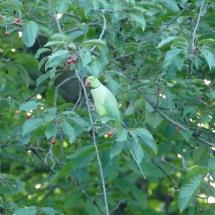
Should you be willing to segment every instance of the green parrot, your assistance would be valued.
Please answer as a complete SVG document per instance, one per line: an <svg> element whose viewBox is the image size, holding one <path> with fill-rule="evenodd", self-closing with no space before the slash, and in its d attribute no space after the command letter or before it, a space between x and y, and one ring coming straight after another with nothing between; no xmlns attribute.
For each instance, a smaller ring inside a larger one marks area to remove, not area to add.
<svg viewBox="0 0 215 215"><path fill-rule="evenodd" d="M91 87L91 93L93 97L94 103L94 104L99 115L100 116L110 116L116 119L118 125L122 125L122 123L119 110L119 106L117 101L113 94L112 94L110 90L108 90L103 84L102 85L98 79L93 77L94 76L90 76L86 79L85 83L85 87Z"/></svg>

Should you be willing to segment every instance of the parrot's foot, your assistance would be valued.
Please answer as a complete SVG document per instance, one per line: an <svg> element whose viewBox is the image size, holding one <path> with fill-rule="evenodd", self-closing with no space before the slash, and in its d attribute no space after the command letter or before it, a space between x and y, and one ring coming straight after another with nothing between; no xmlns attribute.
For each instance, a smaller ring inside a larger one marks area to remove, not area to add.
<svg viewBox="0 0 215 215"><path fill-rule="evenodd" d="M89 102L90 112L91 110L91 112L95 110L95 105L91 102Z"/></svg>

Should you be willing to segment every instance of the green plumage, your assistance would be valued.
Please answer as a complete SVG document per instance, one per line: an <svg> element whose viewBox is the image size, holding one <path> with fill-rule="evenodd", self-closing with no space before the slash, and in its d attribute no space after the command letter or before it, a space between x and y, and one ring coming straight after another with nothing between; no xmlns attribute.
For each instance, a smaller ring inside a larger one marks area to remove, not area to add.
<svg viewBox="0 0 215 215"><path fill-rule="evenodd" d="M87 78L85 82L85 86L89 86L89 84L92 89L91 88L92 97L93 95L94 104L98 113L100 116L104 116L106 115L115 118L118 124L121 124L121 119L119 110L119 106L114 96L111 92L111 91L107 89L104 85L100 83L98 79L97 79L92 76L91 76Z"/></svg>

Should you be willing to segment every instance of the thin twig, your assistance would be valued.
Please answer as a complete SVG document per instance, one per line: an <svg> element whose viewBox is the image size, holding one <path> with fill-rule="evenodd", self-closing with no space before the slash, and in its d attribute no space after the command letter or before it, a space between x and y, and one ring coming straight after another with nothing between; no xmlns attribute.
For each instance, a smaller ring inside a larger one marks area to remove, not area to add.
<svg viewBox="0 0 215 215"><path fill-rule="evenodd" d="M177 126L183 130L189 130L189 128L184 126L185 125L180 124L182 123L177 122L164 113L159 107L156 107L156 106L146 95L141 92L141 90L137 89L143 96L150 105L164 118L170 122L174 125ZM195 134L192 134L193 137L198 140L204 143L209 146L214 147L215 147L215 144L212 143L202 138L194 133Z"/></svg>
<svg viewBox="0 0 215 215"><path fill-rule="evenodd" d="M177 189L179 188L177 187L176 187L174 182L167 174L163 169L164 168L162 168L152 160L151 162L157 167L161 170L161 171L168 179L172 184L176 190Z"/></svg>
<svg viewBox="0 0 215 215"><path fill-rule="evenodd" d="M99 167L100 173L102 184L104 199L106 211L106 215L109 215L109 211L108 207L107 196L106 190L104 177L102 167L101 161L99 155L99 151L97 146L95 133L95 129L94 125L90 108L89 103L89 101L86 89L82 80L80 77L80 76L77 69L75 69L76 76L77 76L79 81L81 84L82 88L84 92L85 97L87 105L88 111L89 116L91 125L92 127L93 141L96 152L97 159Z"/></svg>
<svg viewBox="0 0 215 215"><path fill-rule="evenodd" d="M199 25L208 30L214 33L215 33L215 31L212 29L208 27L203 24L199 23ZM197 20L193 18L192 18L196 23L197 21Z"/></svg>
<svg viewBox="0 0 215 215"><path fill-rule="evenodd" d="M101 40L103 36L107 26L106 23L106 19L104 15L105 12L103 10L101 13L103 20L103 26L102 31L99 37L99 40ZM89 51L92 52L95 48L96 46L95 46Z"/></svg>
<svg viewBox="0 0 215 215"><path fill-rule="evenodd" d="M198 28L199 23L201 18L202 10L204 5L204 1L206 0L202 0L200 8L200 10L196 24L196 25L192 34L192 50L195 50L195 42L196 32Z"/></svg>
<svg viewBox="0 0 215 215"><path fill-rule="evenodd" d="M130 56L134 54L134 52L133 52L126 54L126 55L113 58L115 60L117 60L125 58Z"/></svg>
<svg viewBox="0 0 215 215"><path fill-rule="evenodd" d="M52 166L50 167L53 172L53 168L54 169L56 163L53 155L53 151L52 150L53 146L50 142L50 147L48 152L45 157L45 160L44 161L46 165L48 165L47 160L48 156L52 162Z"/></svg>
<svg viewBox="0 0 215 215"><path fill-rule="evenodd" d="M161 161L173 168L180 171L187 172L188 171L187 168L181 168L176 166L172 164L165 160L167 159L164 158L164 154L161 159ZM184 167L183 161L182 159L182 164Z"/></svg>
<svg viewBox="0 0 215 215"><path fill-rule="evenodd" d="M64 134L65 133L61 132L60 139L60 147L61 151L62 159L64 163L66 162L66 158L64 148L63 146Z"/></svg>
<svg viewBox="0 0 215 215"><path fill-rule="evenodd" d="M72 76L68 78L63 81L58 85L57 85L55 89L54 102L54 107L56 107L57 102L58 92L59 88L67 82L71 80L71 79L75 79L77 77Z"/></svg>
<svg viewBox="0 0 215 215"><path fill-rule="evenodd" d="M55 21L57 25L58 29L61 34L63 33L60 25L59 19L57 17L56 13L54 9L52 9L52 12L54 16Z"/></svg>
<svg viewBox="0 0 215 215"><path fill-rule="evenodd" d="M73 111L74 111L77 105L80 101L82 97L82 88L80 82L79 83L79 96L72 110Z"/></svg>
<svg viewBox="0 0 215 215"><path fill-rule="evenodd" d="M98 23L94 23L88 22L90 23L85 23L85 25L90 26L102 26L102 24ZM78 30L79 29L81 28L79 27L74 27L76 28L72 28L68 30L64 31L64 33L67 33Z"/></svg>
<svg viewBox="0 0 215 215"><path fill-rule="evenodd" d="M116 206L110 213L111 214L117 209L119 208L119 205L123 202L119 201Z"/></svg>
<svg viewBox="0 0 215 215"><path fill-rule="evenodd" d="M184 11L190 7L190 5L188 5L182 10L181 10L179 14L175 17L167 24L167 28L181 15Z"/></svg>
<svg viewBox="0 0 215 215"><path fill-rule="evenodd" d="M26 98L24 102L26 102L30 100L36 93L38 91L40 87L40 85L38 85L35 91L27 98Z"/></svg>

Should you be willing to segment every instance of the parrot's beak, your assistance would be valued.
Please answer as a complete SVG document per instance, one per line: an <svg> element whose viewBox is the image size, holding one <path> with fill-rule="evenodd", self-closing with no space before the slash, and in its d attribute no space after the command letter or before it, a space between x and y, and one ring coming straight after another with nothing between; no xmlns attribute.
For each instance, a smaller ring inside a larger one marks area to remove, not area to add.
<svg viewBox="0 0 215 215"><path fill-rule="evenodd" d="M90 82L87 78L85 82L85 87L86 87L90 86Z"/></svg>

